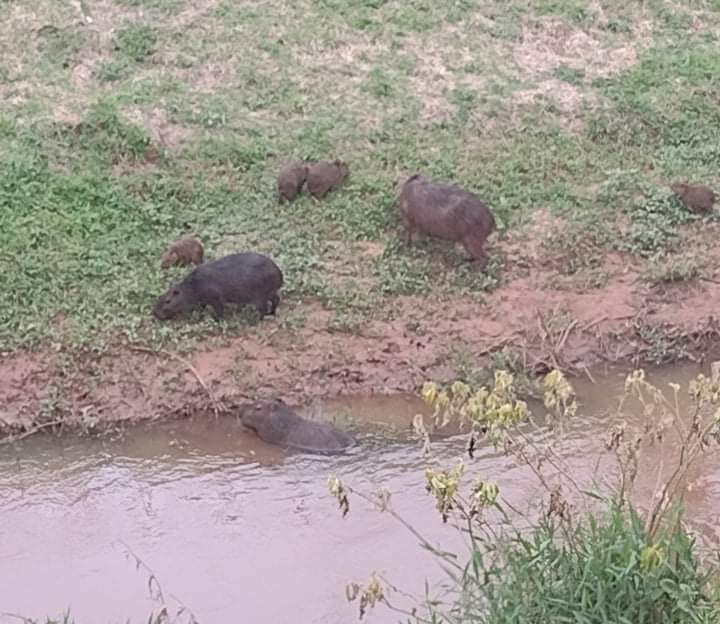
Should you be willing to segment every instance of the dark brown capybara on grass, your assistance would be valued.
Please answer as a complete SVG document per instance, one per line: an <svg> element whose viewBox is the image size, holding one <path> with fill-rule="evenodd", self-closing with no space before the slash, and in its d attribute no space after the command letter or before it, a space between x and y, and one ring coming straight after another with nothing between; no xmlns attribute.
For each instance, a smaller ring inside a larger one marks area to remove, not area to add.
<svg viewBox="0 0 720 624"><path fill-rule="evenodd" d="M349 168L347 164L339 159L332 162L324 161L313 163L308 167L307 178L307 188L309 193L314 197L318 199L322 198L328 193L338 188L349 174Z"/></svg>
<svg viewBox="0 0 720 624"><path fill-rule="evenodd" d="M172 286L156 301L153 311L154 316L160 320L168 320L197 306L212 306L216 318L222 318L226 304L254 304L261 319L267 314L274 315L279 301L278 291L283 284L283 274L276 264L268 257L254 252L243 252L228 255L221 258L201 265L192 270L181 282Z"/></svg>
<svg viewBox="0 0 720 624"><path fill-rule="evenodd" d="M488 207L475 195L457 186L434 182L420 174L415 174L404 183L398 200L403 224L406 230L406 242L409 247L416 231L437 238L461 243L472 259L480 261L484 267L488 257L483 248L485 240L496 228L496 222Z"/></svg>
<svg viewBox="0 0 720 624"><path fill-rule="evenodd" d="M191 264L197 265L202 264L204 257L204 250L201 241L195 237L187 237L177 241L168 247L161 257L161 268L167 268L171 266L187 266Z"/></svg>
<svg viewBox="0 0 720 624"><path fill-rule="evenodd" d="M272 401L261 401L251 402L240 405L238 412L242 425L256 432L259 438L268 443L286 448L315 453L339 453L355 445L355 441L350 435L337 429L330 424L314 422L301 417L292 410L279 398Z"/></svg>
<svg viewBox="0 0 720 624"><path fill-rule="evenodd" d="M712 189L705 185L692 185L685 183L678 183L670 186L672 191L691 212L699 214L710 212L715 204L716 199L716 195Z"/></svg>
<svg viewBox="0 0 720 624"><path fill-rule="evenodd" d="M285 201L291 201L300 193L308 175L308 166L300 162L296 162L285 165L280 171L278 177L278 188L279 200L281 203Z"/></svg>

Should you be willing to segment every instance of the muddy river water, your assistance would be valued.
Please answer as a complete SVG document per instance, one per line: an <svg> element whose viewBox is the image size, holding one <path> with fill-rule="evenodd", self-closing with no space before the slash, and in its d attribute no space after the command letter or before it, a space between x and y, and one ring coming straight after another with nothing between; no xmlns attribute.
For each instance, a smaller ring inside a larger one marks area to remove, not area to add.
<svg viewBox="0 0 720 624"><path fill-rule="evenodd" d="M360 499L351 499L351 512L343 519L326 488L327 476L336 474L353 487L370 492L381 485L392 492L394 509L436 545L465 554L459 533L443 524L424 488L424 468L437 463L421 455L417 441L408 433L411 418L423 406L412 397L399 397L337 401L324 406L324 416L352 417L360 444L346 455L327 457L289 454L260 442L231 419L186 421L132 428L121 435L96 439L34 437L0 449L0 611L39 619L71 609L77 623L145 622L154 604L148 594L148 573L126 554L129 547L156 574L169 604L176 598L189 607L202 624L224 624L241 621L280 624L356 622L358 607L345 601L346 582L363 582L376 570L401 588L422 596L425 579L435 584L444 577L432 556L418 546L417 539L388 514L382 514ZM582 407L569 432L565 452L576 476L591 479L599 466L600 477L612 464L603 449L608 415L621 391L626 371L594 372L596 383L574 380ZM518 505L538 497L539 488L527 469L489 448L479 448L474 460L467 460L468 472L497 481L504 495ZM720 454L714 453L705 458L687 502L691 517L700 534L711 542L717 539L717 512L720 507ZM445 437L433 444L433 455L449 468L464 452L465 436ZM652 381L684 383L700 371L695 365L652 372ZM398 616L380 607L366 618L371 623L398 622ZM649 468L661 461L662 450L646 457ZM8 615L0 615L0 623L19 621Z"/></svg>

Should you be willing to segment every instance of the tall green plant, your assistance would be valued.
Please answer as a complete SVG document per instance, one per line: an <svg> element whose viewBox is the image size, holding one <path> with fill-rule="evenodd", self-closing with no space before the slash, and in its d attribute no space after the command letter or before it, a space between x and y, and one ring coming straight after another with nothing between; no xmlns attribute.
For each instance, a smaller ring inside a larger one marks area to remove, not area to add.
<svg viewBox="0 0 720 624"><path fill-rule="evenodd" d="M543 380L545 419L537 420L517 395L512 374L497 370L492 387L473 388L459 381L444 387L427 382L420 395L432 408L436 425L455 420L469 425L467 452L471 459L479 437L532 468L545 495L521 529L517 512L502 495L502 485L480 478L468 486L462 482L466 466L462 462L449 469L426 470L426 485L444 522L451 518L471 539L472 551L467 566L458 565L457 558L437 550L392 509L388 492L362 496L401 521L420 539L422 545L441 558L455 591L453 601L442 604L425 600L426 616L415 610L406 614L410 621L455 624L477 622L493 624L558 622L678 624L720 622L720 609L713 578L716 569L700 566L698 547L683 525L681 503L688 472L704 451L720 438L720 364L713 365L711 376L698 375L688 386L691 407L686 414L680 409L679 386L671 383L671 398L647 380L642 370L633 371L626 379L624 393L608 433L606 449L616 457L621 473L616 487L604 497L587 492L574 477L561 452L566 422L577 414L574 389L560 371L551 371ZM632 494L644 448L672 438L678 452L673 465L658 467L657 486L649 509L641 513L633 504ZM360 600L360 615L379 602L394 608L381 580L374 574L367 586L353 585L347 597ZM333 477L330 488L346 514L349 510L351 489ZM641 415L640 424L632 428L622 415L630 400L635 400ZM428 453L431 441L424 420L418 415L414 423ZM578 503L589 503L578 513Z"/></svg>

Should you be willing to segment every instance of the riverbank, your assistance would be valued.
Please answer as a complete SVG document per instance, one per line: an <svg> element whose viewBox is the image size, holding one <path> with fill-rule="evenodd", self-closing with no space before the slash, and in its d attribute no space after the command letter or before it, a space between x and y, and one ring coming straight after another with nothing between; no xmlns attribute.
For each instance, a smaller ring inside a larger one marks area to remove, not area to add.
<svg viewBox="0 0 720 624"><path fill-rule="evenodd" d="M197 344L190 352L133 343L119 343L99 352L80 350L73 353L46 351L14 353L0 362L0 400L4 430L17 432L64 426L90 429L125 423L226 411L242 400L277 396L296 404L345 395L387 394L416 391L425 380L476 379L486 367L505 366L531 377L554 367L579 375L598 363L656 364L706 358L720 346L720 328L716 318L720 296L720 283L700 278L676 283L651 283L643 272L649 268L626 254L608 254L600 265L605 283L585 287L581 276L564 276L553 269L538 268L549 263L528 246L523 254L513 253L516 277L482 298L462 297L440 301L427 297L396 297L382 302L383 318L369 319L361 327L337 328L330 312L314 302L288 301L278 310L278 318L248 326L236 336L227 331ZM516 243L508 241L494 248L509 257ZM299 329L286 322L301 313L307 319ZM704 228L707 236L717 236L715 223Z"/></svg>
<svg viewBox="0 0 720 624"><path fill-rule="evenodd" d="M246 397L280 396L296 404L337 395L412 391L425 380L480 375L486 366L502 365L531 375L553 366L579 374L597 361L664 362L703 355L716 346L718 212L692 215L668 189L682 179L719 188L716 146L720 144L720 110L714 69L720 65L720 14L709 4L530 2L370 2L328 9L327 3L271 1L262 7L218 0L118 0L97 5L22 0L11 4L0 41L6 53L0 65L0 206L0 294L0 427L19 432L70 425L91 429L118 422L216 412ZM246 249L270 255L286 277L278 317L259 323L245 310L218 324L202 313L167 324L150 318L153 301L186 271L159 267L166 245L191 231L202 239L207 259ZM491 208L499 227L488 243L489 265L481 271L465 260L459 246L425 240L408 250L402 243L396 200L400 183L416 171L472 190ZM305 196L278 205L275 175L286 160L333 160L347 160L351 172L343 186L319 202Z"/></svg>

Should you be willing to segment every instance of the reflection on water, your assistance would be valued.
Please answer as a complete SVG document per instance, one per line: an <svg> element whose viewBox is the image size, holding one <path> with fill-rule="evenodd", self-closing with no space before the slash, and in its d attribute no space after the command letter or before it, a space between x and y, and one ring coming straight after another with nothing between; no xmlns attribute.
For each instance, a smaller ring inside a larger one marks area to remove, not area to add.
<svg viewBox="0 0 720 624"><path fill-rule="evenodd" d="M409 397L334 401L323 407L323 415L346 423L349 416L360 443L347 454L328 457L291 454L264 444L232 420L194 420L135 428L118 439L33 438L0 451L0 500L4 501L0 537L0 610L40 618L70 608L79 623L145 621L153 605L147 596L147 576L125 556L125 543L155 572L166 594L175 595L190 607L203 624L242 621L284 623L354 621L356 605L347 605L343 590L348 581L364 582L375 569L404 589L422 594L425 579L435 582L443 577L431 556L417 546L417 540L387 514L380 514L363 501L352 497L350 514L344 520L326 490L327 476L336 474L354 487L368 492L382 485L393 493L394 508L437 546L461 552L464 546L457 532L442 523L424 489L424 469L434 461L420 456L418 445L408 434L410 422L421 405ZM614 468L603 449L610 399L620 395L625 374L612 372L599 385L577 382L582 415L570 427L565 453L578 480L612 476ZM519 506L538 498L538 485L528 469L486 447L468 465L469 479L476 474L497 481L504 495ZM706 456L687 500L693 516L706 537L714 537L717 505L720 501L720 462L716 454ZM435 441L433 453L448 467L464 454L465 437L456 436ZM640 475L639 498L651 493L657 466L668 450L655 449L646 456L647 477ZM654 382L684 381L698 373L694 367L654 372ZM368 616L370 623L396 622L398 617L379 609Z"/></svg>

